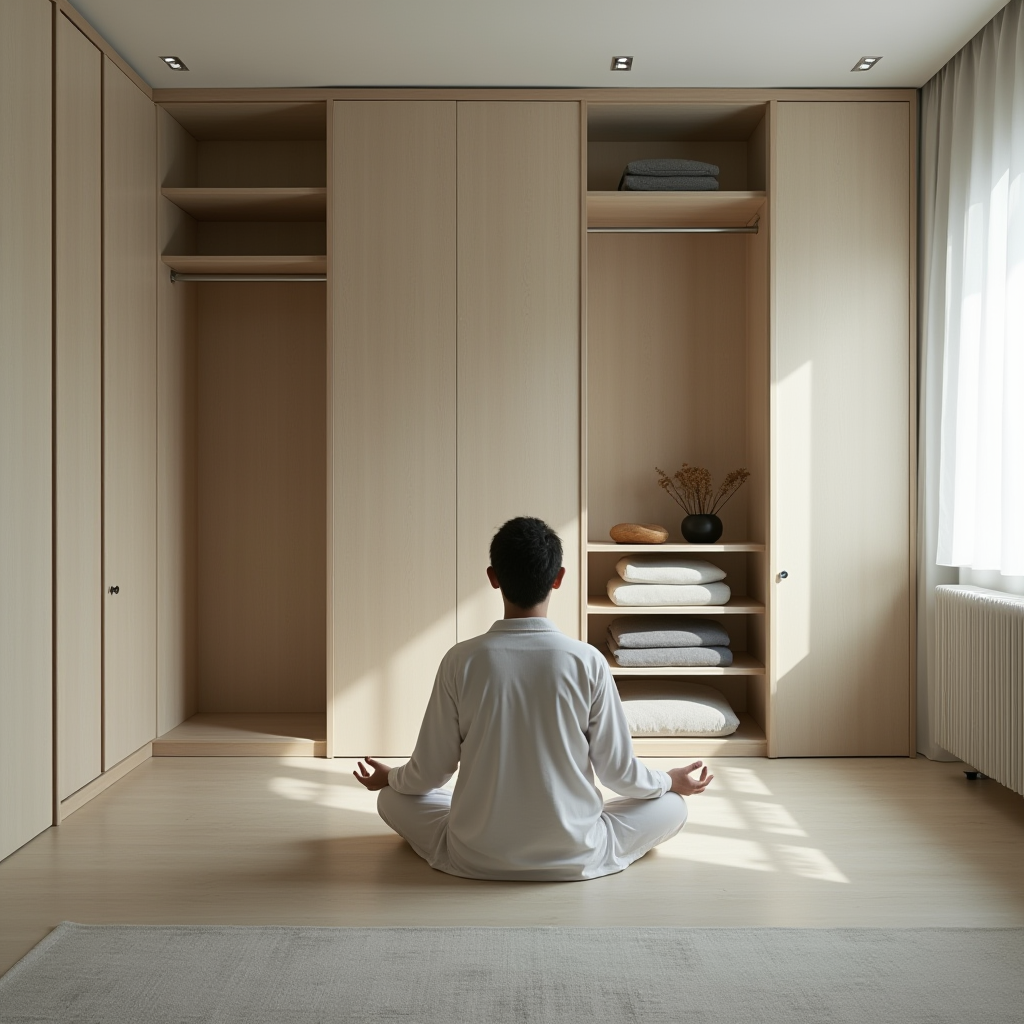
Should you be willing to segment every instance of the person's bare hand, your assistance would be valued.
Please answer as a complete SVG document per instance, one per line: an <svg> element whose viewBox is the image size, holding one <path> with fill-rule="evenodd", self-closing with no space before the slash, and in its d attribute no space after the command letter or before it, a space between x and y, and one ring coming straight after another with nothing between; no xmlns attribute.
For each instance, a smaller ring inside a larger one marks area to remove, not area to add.
<svg viewBox="0 0 1024 1024"><path fill-rule="evenodd" d="M366 788L371 791L376 791L387 787L390 767L382 762L371 757L366 757L364 761L358 761L357 770L353 771L354 777Z"/></svg>
<svg viewBox="0 0 1024 1024"><path fill-rule="evenodd" d="M708 769L700 760L684 767L670 769L668 773L673 782L670 791L683 796L688 796L703 793L715 776L708 774ZM692 773L701 768L699 776L695 778Z"/></svg>

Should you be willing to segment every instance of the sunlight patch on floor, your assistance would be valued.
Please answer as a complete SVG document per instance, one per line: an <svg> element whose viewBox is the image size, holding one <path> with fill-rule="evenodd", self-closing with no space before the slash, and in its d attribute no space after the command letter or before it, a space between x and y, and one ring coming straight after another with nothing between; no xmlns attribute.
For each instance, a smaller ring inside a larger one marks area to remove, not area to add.
<svg viewBox="0 0 1024 1024"><path fill-rule="evenodd" d="M780 801L768 799L773 795L755 768L730 765L710 766L716 780L707 794L687 799L689 818L682 833L657 848L657 855L683 861L758 872L772 872L831 884L850 884L850 880L821 848L779 842L777 838L809 839L808 833ZM352 775L355 759L281 758L283 772L267 781L270 792L283 798L346 811L376 814L376 794L363 789ZM601 787L606 799L615 795ZM455 777L444 788L454 789Z"/></svg>
<svg viewBox="0 0 1024 1024"><path fill-rule="evenodd" d="M761 843L751 840L710 835L691 831L687 828L676 837L657 848L657 855L720 866L768 872L777 870L768 852Z"/></svg>

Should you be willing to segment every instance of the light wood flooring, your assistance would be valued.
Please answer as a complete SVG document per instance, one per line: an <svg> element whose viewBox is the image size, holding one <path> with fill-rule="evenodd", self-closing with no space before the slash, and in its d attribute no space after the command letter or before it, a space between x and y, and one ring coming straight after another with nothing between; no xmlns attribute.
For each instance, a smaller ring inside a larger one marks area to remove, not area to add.
<svg viewBox="0 0 1024 1024"><path fill-rule="evenodd" d="M690 820L681 834L621 874L582 883L491 883L454 878L431 870L377 818L373 799L349 775L353 762L306 758L161 758L150 759L100 796L0 864L0 971L5 970L63 919L86 922L362 925L533 925L1024 926L1024 800L992 781L967 783L960 765L898 759L797 760L715 759L713 788L690 801Z"/></svg>

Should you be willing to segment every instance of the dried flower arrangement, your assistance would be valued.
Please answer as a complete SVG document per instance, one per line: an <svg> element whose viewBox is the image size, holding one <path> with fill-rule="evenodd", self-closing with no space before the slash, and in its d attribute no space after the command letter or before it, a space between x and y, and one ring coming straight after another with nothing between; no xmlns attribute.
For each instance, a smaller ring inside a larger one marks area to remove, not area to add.
<svg viewBox="0 0 1024 1024"><path fill-rule="evenodd" d="M659 484L688 515L715 515L730 499L751 474L744 468L736 469L727 474L719 488L715 492L709 469L684 464L671 478L657 466Z"/></svg>

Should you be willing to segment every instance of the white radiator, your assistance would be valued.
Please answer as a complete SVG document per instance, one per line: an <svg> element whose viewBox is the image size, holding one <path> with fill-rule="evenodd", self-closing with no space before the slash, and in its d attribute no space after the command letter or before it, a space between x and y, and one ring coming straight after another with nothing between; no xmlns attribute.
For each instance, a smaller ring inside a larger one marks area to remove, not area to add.
<svg viewBox="0 0 1024 1024"><path fill-rule="evenodd" d="M964 762L1024 796L1024 598L972 586L940 586L936 588L936 651L935 730L937 743Z"/></svg>

